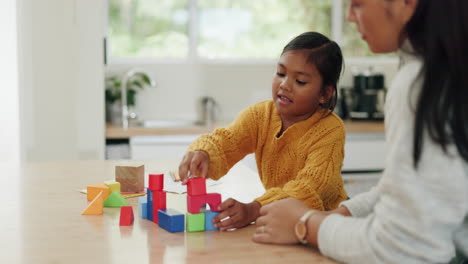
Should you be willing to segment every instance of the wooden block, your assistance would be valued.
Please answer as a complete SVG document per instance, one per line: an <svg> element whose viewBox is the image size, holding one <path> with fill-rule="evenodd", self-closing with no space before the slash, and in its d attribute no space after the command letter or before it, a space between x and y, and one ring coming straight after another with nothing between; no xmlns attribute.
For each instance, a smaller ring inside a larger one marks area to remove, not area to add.
<svg viewBox="0 0 468 264"><path fill-rule="evenodd" d="M183 214L173 209L160 209L162 210L158 210L158 217L159 221L158 225L162 228L170 232L183 232L185 229L184 223L185 217Z"/></svg>
<svg viewBox="0 0 468 264"><path fill-rule="evenodd" d="M158 210L162 209L166 209L166 192L162 191L151 191L152 195L152 206L153 214L152 212L153 219L153 223L154 221L157 225L158 223Z"/></svg>
<svg viewBox="0 0 468 264"><path fill-rule="evenodd" d="M206 179L203 177L196 177L188 179L187 184L187 194L190 195L202 195L206 194Z"/></svg>
<svg viewBox="0 0 468 264"><path fill-rule="evenodd" d="M220 212L214 212L210 210L203 210L203 211L205 214L205 231L210 231L219 230L219 229L214 227L212 221L212 219L216 216L220 214Z"/></svg>
<svg viewBox="0 0 468 264"><path fill-rule="evenodd" d="M89 201L94 200L95 197L101 192L103 192L103 200L104 200L108 197L110 193L110 189L103 183L97 183L95 184L94 184L87 186L87 200Z"/></svg>
<svg viewBox="0 0 468 264"><path fill-rule="evenodd" d="M120 192L116 191L113 191L107 198L104 202L104 207L117 207L128 206L129 204L127 200L122 196Z"/></svg>
<svg viewBox="0 0 468 264"><path fill-rule="evenodd" d="M149 174L149 184L148 188L153 191L163 191L164 183L164 174Z"/></svg>
<svg viewBox="0 0 468 264"><path fill-rule="evenodd" d="M200 209L204 204L208 204L210 206L210 210L218 212L218 207L221 202L221 195L218 193L209 193L209 194L193 196L191 195L187 195L187 209L189 213L194 214L200 213Z"/></svg>
<svg viewBox="0 0 468 264"><path fill-rule="evenodd" d="M115 181L107 181L103 183L110 189L110 193L112 193L114 191L118 191L120 194L121 190L121 186L119 182Z"/></svg>
<svg viewBox="0 0 468 264"><path fill-rule="evenodd" d="M116 166L115 171L116 176L115 180L121 184L121 192L125 192L136 193L144 191L144 165L138 167L124 166Z"/></svg>
<svg viewBox="0 0 468 264"><path fill-rule="evenodd" d="M149 189L147 189L147 219L151 221L154 221L153 212L153 191L152 191ZM157 218L157 215L156 216Z"/></svg>
<svg viewBox="0 0 468 264"><path fill-rule="evenodd" d="M103 192L100 192L89 204L82 212L81 214L84 215L102 215L103 213L103 202L104 200L103 196Z"/></svg>
<svg viewBox="0 0 468 264"><path fill-rule="evenodd" d="M147 197L139 197L138 201L139 203L139 207L140 217L143 219L148 219L147 210Z"/></svg>
<svg viewBox="0 0 468 264"><path fill-rule="evenodd" d="M132 206L122 206L120 212L120 221L119 225L122 226L129 226L133 224L134 220L134 216Z"/></svg>
<svg viewBox="0 0 468 264"><path fill-rule="evenodd" d="M205 214L203 213L199 213L195 214L187 213L187 217L186 230L189 232L193 232L204 231L205 229Z"/></svg>

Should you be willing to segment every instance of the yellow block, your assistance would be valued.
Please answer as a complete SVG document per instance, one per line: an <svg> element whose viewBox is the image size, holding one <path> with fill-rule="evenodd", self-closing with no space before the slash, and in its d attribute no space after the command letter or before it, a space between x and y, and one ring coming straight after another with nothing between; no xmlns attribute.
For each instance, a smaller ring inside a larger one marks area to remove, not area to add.
<svg viewBox="0 0 468 264"><path fill-rule="evenodd" d="M100 192L103 192L103 198L104 200L108 197L110 193L110 189L103 183L98 183L91 185L87 186L87 200L90 201L94 199Z"/></svg>
<svg viewBox="0 0 468 264"><path fill-rule="evenodd" d="M107 181L103 183L110 189L110 193L114 192L112 191L116 191L120 193L121 193L121 187L120 182L114 181Z"/></svg>
<svg viewBox="0 0 468 264"><path fill-rule="evenodd" d="M81 214L84 215L99 215L103 214L103 204L104 200L103 196L103 192L101 191L90 203L83 211Z"/></svg>

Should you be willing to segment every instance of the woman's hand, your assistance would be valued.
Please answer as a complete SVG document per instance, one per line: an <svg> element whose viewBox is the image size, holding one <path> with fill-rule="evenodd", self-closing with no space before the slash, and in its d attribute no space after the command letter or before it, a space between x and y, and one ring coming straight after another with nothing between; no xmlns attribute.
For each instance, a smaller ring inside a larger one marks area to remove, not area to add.
<svg viewBox="0 0 468 264"><path fill-rule="evenodd" d="M255 201L254 202L245 204L231 198L230 198L219 205L218 209L221 210L221 213L215 217L213 219L214 226L222 231L230 229L243 227L248 225L252 222L256 220L259 215L261 204ZM220 220L229 217L229 218L223 221Z"/></svg>
<svg viewBox="0 0 468 264"><path fill-rule="evenodd" d="M296 236L295 231L295 225L301 217L310 209L299 200L291 198L280 200L264 206L260 210L260 215L256 222L257 227L252 239L256 242L261 243L286 244L294 244L299 242L299 240ZM340 206L340 207L331 211L314 213L308 220L306 224L308 229L306 238L310 244L317 246L317 238L320 225L327 215L332 214L340 214L346 216L350 216L351 215L346 206Z"/></svg>
<svg viewBox="0 0 468 264"><path fill-rule="evenodd" d="M188 179L188 173L193 176L203 177L206 178L208 174L209 165L210 161L209 154L204 151L188 151L184 156L179 166L179 177L183 184L186 184Z"/></svg>
<svg viewBox="0 0 468 264"><path fill-rule="evenodd" d="M260 216L256 222L257 227L252 239L256 242L261 243L286 244L294 244L299 242L299 241L295 234L295 225L303 214L310 209L300 201L292 198L288 198L286 199L280 200L264 206L260 210Z"/></svg>

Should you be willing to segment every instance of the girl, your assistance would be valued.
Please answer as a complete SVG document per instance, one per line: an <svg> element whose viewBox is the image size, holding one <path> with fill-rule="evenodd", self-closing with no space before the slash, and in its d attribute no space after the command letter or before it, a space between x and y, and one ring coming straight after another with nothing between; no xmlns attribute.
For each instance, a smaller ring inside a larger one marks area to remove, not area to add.
<svg viewBox="0 0 468 264"><path fill-rule="evenodd" d="M300 240L307 241L320 249L321 253L343 262L356 263L447 263L454 256L456 246L463 254L468 255L468 106L468 69L465 64L468 57L468 0L352 0L348 19L356 23L359 31L373 52L382 53L398 50L401 57L401 67L390 88L387 100L385 125L388 150L384 175L375 188L341 204L339 208L331 212L324 213L312 211L300 201L289 199L268 205L262 208L253 240L264 243L295 243Z"/></svg>
<svg viewBox="0 0 468 264"><path fill-rule="evenodd" d="M231 167L249 153L255 153L260 178L266 190L265 194L250 203L245 204L229 198L220 205L221 213L213 219L214 225L222 230L243 227L256 220L261 206L277 200L292 197L301 200L310 207L320 210L333 210L347 197L340 172L342 164L345 135L343 123L339 117L332 112L336 102L336 86L341 72L343 60L341 51L337 44L319 33L307 32L298 36L285 46L278 62L272 85L272 100L258 103L244 110L236 120L227 128L217 129L211 134L201 136L190 146L179 167L179 174L185 184L188 174L218 179L227 173ZM230 219L221 222L226 216Z"/></svg>

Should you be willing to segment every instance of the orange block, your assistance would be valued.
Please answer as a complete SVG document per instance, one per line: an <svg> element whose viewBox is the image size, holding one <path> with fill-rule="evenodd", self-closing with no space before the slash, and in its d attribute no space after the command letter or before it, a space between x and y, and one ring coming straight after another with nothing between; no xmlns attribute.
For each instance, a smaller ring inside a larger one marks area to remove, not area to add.
<svg viewBox="0 0 468 264"><path fill-rule="evenodd" d="M87 186L87 200L90 201L94 199L100 192L103 192L103 198L104 200L109 196L110 192L110 190L108 186L103 183L98 183L91 185Z"/></svg>
<svg viewBox="0 0 468 264"><path fill-rule="evenodd" d="M103 205L104 199L103 192L100 192L90 203L83 211L81 214L84 215L99 215L103 214Z"/></svg>

